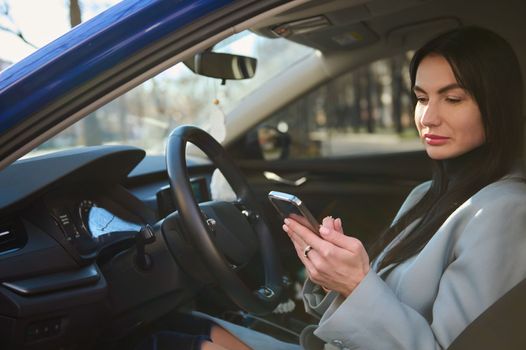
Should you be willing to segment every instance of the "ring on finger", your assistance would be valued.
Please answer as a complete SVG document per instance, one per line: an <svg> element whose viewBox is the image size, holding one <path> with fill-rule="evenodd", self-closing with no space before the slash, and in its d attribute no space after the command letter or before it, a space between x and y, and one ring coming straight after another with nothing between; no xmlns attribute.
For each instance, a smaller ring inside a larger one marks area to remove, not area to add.
<svg viewBox="0 0 526 350"><path fill-rule="evenodd" d="M308 245L304 248L303 253L306 258L308 258L308 253L313 249L312 246Z"/></svg>

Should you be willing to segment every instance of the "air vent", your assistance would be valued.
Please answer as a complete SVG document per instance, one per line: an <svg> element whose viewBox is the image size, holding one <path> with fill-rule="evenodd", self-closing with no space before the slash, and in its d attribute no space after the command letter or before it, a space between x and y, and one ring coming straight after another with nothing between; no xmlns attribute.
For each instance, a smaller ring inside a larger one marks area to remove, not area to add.
<svg viewBox="0 0 526 350"><path fill-rule="evenodd" d="M12 251L20 249L25 244L26 240L26 235L22 224L19 219L13 218L4 219L0 219L0 254L5 254Z"/></svg>

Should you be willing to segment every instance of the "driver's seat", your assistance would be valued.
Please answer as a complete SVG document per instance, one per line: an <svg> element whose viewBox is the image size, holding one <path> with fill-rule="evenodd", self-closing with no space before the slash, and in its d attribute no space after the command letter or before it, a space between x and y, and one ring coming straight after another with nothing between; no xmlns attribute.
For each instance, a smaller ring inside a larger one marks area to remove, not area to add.
<svg viewBox="0 0 526 350"><path fill-rule="evenodd" d="M513 288L491 306L469 325L450 346L447 350L460 350L475 349L479 350L492 349L490 350L499 349L521 350L526 349L526 328L525 324L526 316L526 278Z"/></svg>

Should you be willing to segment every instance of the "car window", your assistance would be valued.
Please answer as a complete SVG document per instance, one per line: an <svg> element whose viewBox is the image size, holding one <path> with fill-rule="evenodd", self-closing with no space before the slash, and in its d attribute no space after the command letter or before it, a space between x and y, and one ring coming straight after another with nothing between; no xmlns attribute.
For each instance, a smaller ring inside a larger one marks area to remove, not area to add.
<svg viewBox="0 0 526 350"><path fill-rule="evenodd" d="M240 80L229 80L224 84L219 80L195 74L182 63L177 64L99 109L46 142L31 152L26 157L34 156L62 149L91 145L114 144L134 145L143 149L151 155L164 153L164 141L170 132L178 125L187 124L195 125L207 131L220 141L225 138L225 116L242 99L291 64L314 51L313 49L284 39L271 39L259 36L249 31L244 31L226 39L214 47L214 52L233 53L258 58L256 73L252 79Z"/></svg>
<svg viewBox="0 0 526 350"><path fill-rule="evenodd" d="M333 157L423 149L418 137L412 118L412 107L408 69L410 52L386 59L382 59L349 72L320 86L283 108L255 127L248 135L257 140L263 157L268 160L277 159L299 159L323 157Z"/></svg>
<svg viewBox="0 0 526 350"><path fill-rule="evenodd" d="M74 25L87 21L112 6L120 2L122 0L84 0L80 1L50 0L43 1L27 0L1 0L0 5L0 41L3 45L0 54L0 71L21 60L65 33Z"/></svg>

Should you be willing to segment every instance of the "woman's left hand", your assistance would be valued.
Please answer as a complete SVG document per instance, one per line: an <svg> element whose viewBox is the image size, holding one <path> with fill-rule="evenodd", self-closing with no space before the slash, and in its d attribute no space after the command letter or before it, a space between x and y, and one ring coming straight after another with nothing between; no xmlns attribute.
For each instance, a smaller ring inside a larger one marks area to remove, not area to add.
<svg viewBox="0 0 526 350"><path fill-rule="evenodd" d="M343 234L341 220L330 217L326 217L320 227L320 235L316 234L298 222L292 219L285 219L284 231L289 235L295 247L298 256L306 268L310 279L324 288L336 291L346 297L353 291L369 271L369 257L362 244L358 239ZM304 253L307 246L313 247L306 254Z"/></svg>

